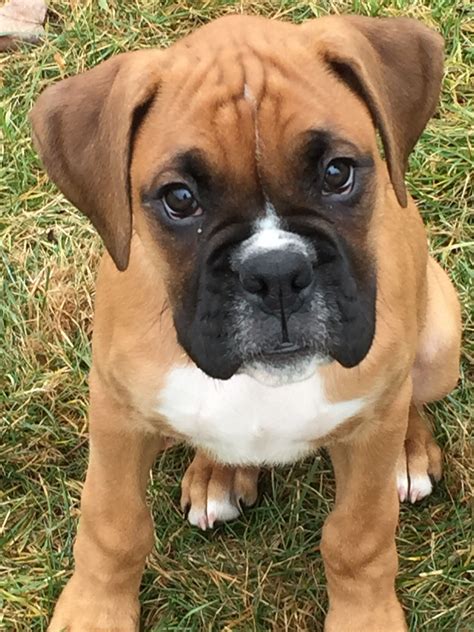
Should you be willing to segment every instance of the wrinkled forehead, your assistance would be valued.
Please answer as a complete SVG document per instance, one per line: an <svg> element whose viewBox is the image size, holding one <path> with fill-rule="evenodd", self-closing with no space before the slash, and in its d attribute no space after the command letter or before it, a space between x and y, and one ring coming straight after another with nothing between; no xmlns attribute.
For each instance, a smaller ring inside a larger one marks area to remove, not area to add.
<svg viewBox="0 0 474 632"><path fill-rule="evenodd" d="M268 30L263 37L256 37L255 32L239 33L239 37L218 38L219 30L208 33L217 35L205 44L199 36L186 45L186 40L170 50L159 91L139 136L137 147L144 164L153 169L190 150L198 150L207 160L215 171L233 175L237 183L247 183L258 175L256 171L268 169L271 177L280 177L287 167L289 160L296 159L309 134L324 133L327 139L336 139L342 146L345 141L365 154L375 150L375 134L373 124L365 104L340 80L333 74L323 60L311 55L297 36L297 26L284 31L286 38L282 38L279 24L274 38Z"/></svg>

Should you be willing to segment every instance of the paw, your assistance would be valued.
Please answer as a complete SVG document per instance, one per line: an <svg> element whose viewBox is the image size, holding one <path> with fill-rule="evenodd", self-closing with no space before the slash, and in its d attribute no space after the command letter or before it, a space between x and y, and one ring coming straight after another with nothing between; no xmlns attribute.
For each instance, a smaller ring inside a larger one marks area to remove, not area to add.
<svg viewBox="0 0 474 632"><path fill-rule="evenodd" d="M256 502L257 496L258 468L252 467L234 467L218 465L202 454L198 452L186 472L182 482L181 507L189 522L203 530L213 528L216 523L233 520L240 515L242 505L251 506Z"/></svg>
<svg viewBox="0 0 474 632"><path fill-rule="evenodd" d="M348 604L347 607L339 606L338 610L330 609L324 625L324 632L408 632L403 613L400 605L396 599L394 599L386 603L368 603L355 608Z"/></svg>
<svg viewBox="0 0 474 632"><path fill-rule="evenodd" d="M428 496L432 491L434 482L440 481L442 474L442 452L429 432L421 433L415 437L407 438L402 452L397 463L397 488L400 502L408 501L414 503Z"/></svg>
<svg viewBox="0 0 474 632"><path fill-rule="evenodd" d="M139 604L137 599L128 595L99 595L96 587L79 581L77 576L73 576L63 591L55 608L53 617L48 628L48 632L138 632L139 626Z"/></svg>

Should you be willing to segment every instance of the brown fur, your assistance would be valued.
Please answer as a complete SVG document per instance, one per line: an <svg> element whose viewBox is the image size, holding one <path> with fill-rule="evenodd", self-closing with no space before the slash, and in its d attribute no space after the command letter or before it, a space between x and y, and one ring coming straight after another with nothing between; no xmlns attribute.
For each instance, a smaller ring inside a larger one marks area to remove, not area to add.
<svg viewBox="0 0 474 632"><path fill-rule="evenodd" d="M278 194L297 200L300 193L293 175L299 164L290 162L296 138L309 127L328 125L376 160L373 211L363 210L356 224L341 220L336 228L361 249L361 263L369 256L377 263L377 329L371 349L360 365L348 370L335 362L321 369L328 397L333 402L367 396L372 404L319 443L329 446L337 481L336 507L325 524L321 547L327 574L330 604L326 632L400 632L407 628L394 589L397 562L394 537L399 507L393 478L408 430L407 454L412 462L440 476L440 457L415 406L442 397L454 387L458 374L460 328L458 299L448 277L427 254L425 231L413 201L407 198L403 181L408 155L436 105L442 66L441 41L437 35L413 21L331 17L299 26L245 17L217 20L164 52L146 51L117 57L86 73L47 89L31 114L38 147L49 173L70 200L92 218L108 249L99 272L94 332L90 422L91 452L75 554L76 568L56 607L50 632L134 631L138 624L138 589L145 558L152 546L152 524L144 499L148 470L166 438L181 439L154 410L158 393L170 368L191 362L176 340L171 310L182 294L193 256L152 222L141 204L141 195L174 150L190 139L204 151L217 178L223 179L242 216L263 181ZM249 505L255 501L256 469L222 467L199 452L183 483L183 504L204 502L210 485L240 495ZM258 120L263 156L255 156L255 112L241 96L246 82L259 105ZM388 162L388 170L377 151L374 122L380 130ZM83 138L95 137L93 145L86 148ZM285 56L274 53L281 44Z"/></svg>

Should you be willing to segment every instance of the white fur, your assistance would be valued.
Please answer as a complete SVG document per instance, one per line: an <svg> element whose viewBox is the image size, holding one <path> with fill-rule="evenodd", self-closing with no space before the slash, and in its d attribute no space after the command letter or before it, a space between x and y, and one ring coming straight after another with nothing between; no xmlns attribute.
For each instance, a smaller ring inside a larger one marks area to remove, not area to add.
<svg viewBox="0 0 474 632"><path fill-rule="evenodd" d="M256 108L256 99L247 83L245 83L244 86L243 95L245 100L251 104L254 109Z"/></svg>
<svg viewBox="0 0 474 632"><path fill-rule="evenodd" d="M426 474L410 476L410 491L409 495L411 503L414 503L422 499L430 494L432 490L432 484L430 479L427 473Z"/></svg>
<svg viewBox="0 0 474 632"><path fill-rule="evenodd" d="M251 108L255 131L255 156L257 171L259 174L260 158L261 154L260 147L260 138L258 124L258 106L256 98L248 84L246 83L244 86L243 95L245 100L249 103Z"/></svg>
<svg viewBox="0 0 474 632"><path fill-rule="evenodd" d="M237 250L236 259L241 262L254 255L265 251L284 250L299 251L304 253L308 253L309 247L308 243L300 236L294 233L282 229L274 207L268 202L265 207L265 216L255 222L255 229L253 234L246 240L242 244Z"/></svg>
<svg viewBox="0 0 474 632"><path fill-rule="evenodd" d="M230 501L228 497L220 500L208 499L207 506L207 511L208 527L212 528L216 522L222 522L234 520L240 515L240 511L238 507Z"/></svg>
<svg viewBox="0 0 474 632"><path fill-rule="evenodd" d="M267 223L266 224L270 227L274 227L278 228L280 226L280 222L275 208L271 202L267 201L265 205L265 217L259 221L263 224Z"/></svg>
<svg viewBox="0 0 474 632"><path fill-rule="evenodd" d="M191 505L187 518L191 525L199 527L203 531L207 529L207 517L206 513L205 508L198 509Z"/></svg>
<svg viewBox="0 0 474 632"><path fill-rule="evenodd" d="M165 417L170 425L193 445L208 451L221 461L230 464L275 464L292 462L312 452L312 442L326 435L346 420L360 412L364 405L364 399L358 399L333 403L327 400L318 370L302 381L275 386L262 383L249 375L238 374L226 381L212 379L196 367L182 367L171 370L167 377L165 388L160 393L156 411Z"/></svg>
<svg viewBox="0 0 474 632"><path fill-rule="evenodd" d="M232 503L229 496L219 500L208 498L206 507L196 508L192 505L188 515L188 520L192 526L198 526L201 530L212 529L216 523L231 521L237 518L240 514L240 510L236 505Z"/></svg>
<svg viewBox="0 0 474 632"><path fill-rule="evenodd" d="M405 471L401 471L397 473L397 489L400 502L404 502L408 496L408 491L409 487L408 476L405 467Z"/></svg>
<svg viewBox="0 0 474 632"><path fill-rule="evenodd" d="M413 504L427 496L432 492L432 483L427 473L414 475L409 475L406 469L400 468L397 474L397 489L400 501L401 502L409 501Z"/></svg>
<svg viewBox="0 0 474 632"><path fill-rule="evenodd" d="M265 364L256 362L246 365L245 369L243 373L253 378L258 382L266 386L279 387L297 382L304 381L314 376L316 368L319 364L323 364L327 363L327 358L322 356L314 356L308 359L299 361L284 368L273 368Z"/></svg>

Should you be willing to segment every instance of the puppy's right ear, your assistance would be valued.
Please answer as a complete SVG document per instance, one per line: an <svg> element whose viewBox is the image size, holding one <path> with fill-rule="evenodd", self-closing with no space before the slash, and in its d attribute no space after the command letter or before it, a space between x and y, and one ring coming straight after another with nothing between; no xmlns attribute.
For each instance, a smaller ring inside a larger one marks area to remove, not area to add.
<svg viewBox="0 0 474 632"><path fill-rule="evenodd" d="M52 85L41 94L30 114L35 145L50 176L69 201L89 217L101 236L118 269L125 270L129 259L132 222L129 173L135 134L157 92L162 52L150 50L118 55L90 70Z"/></svg>

